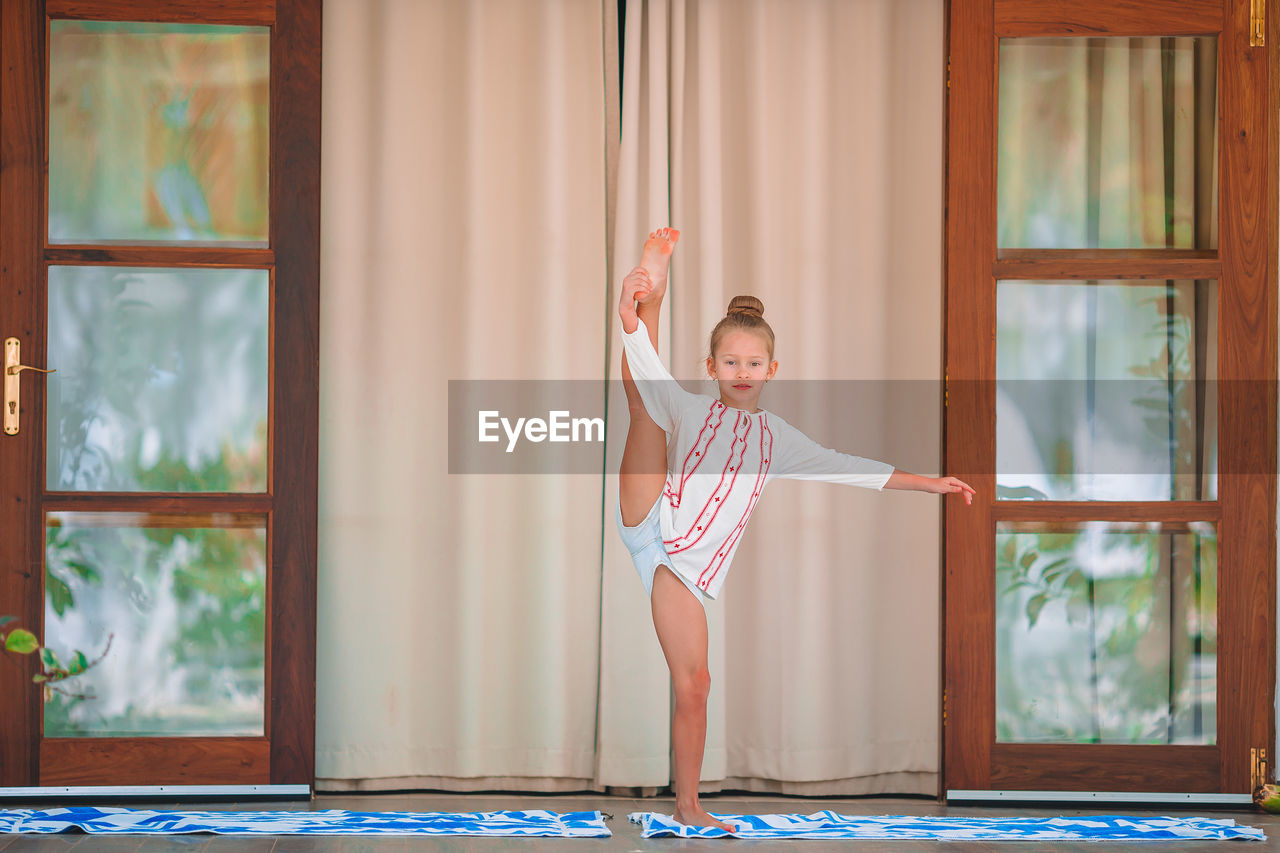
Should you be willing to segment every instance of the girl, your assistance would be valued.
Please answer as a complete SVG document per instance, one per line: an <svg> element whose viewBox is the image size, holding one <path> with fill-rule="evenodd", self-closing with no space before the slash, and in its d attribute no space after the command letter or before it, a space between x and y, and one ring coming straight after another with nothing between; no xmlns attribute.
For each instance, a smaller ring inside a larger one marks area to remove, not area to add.
<svg viewBox="0 0 1280 853"><path fill-rule="evenodd" d="M672 677L675 700L673 724L675 820L687 825L734 829L710 815L698 803L698 784L706 734L706 706L710 683L707 661L708 632L703 599L717 596L745 526L766 483L777 476L872 487L910 489L940 494L961 493L970 504L975 490L955 477L928 478L896 470L891 465L845 454L818 445L776 415L757 407L760 392L777 371L772 330L763 319L763 304L753 296L736 296L711 335L706 371L718 384L719 399L684 391L665 369L657 354L657 327L670 258L680 232L665 227L649 235L640 264L625 277L619 307L624 335L622 373L630 410L630 425L619 473L618 526L650 598L654 626Z"/></svg>

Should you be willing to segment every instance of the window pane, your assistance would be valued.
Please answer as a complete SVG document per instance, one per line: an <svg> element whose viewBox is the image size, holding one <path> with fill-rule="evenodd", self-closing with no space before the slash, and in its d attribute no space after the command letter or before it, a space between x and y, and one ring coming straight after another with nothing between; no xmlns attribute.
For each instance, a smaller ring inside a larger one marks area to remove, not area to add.
<svg viewBox="0 0 1280 853"><path fill-rule="evenodd" d="M50 692L45 703L44 736L131 736L264 735L266 537L265 518L225 514L181 517L134 514L50 513L47 520L45 642L66 665L81 651L89 661L103 657L95 666L57 686L66 693ZM64 693L88 695L88 699L74 699Z"/></svg>
<svg viewBox="0 0 1280 853"><path fill-rule="evenodd" d="M997 739L1001 742L1162 744L1216 744L1216 531L1208 522L1183 525L1090 522L1074 526L1053 528L1029 523L998 523L996 539L996 673Z"/></svg>
<svg viewBox="0 0 1280 853"><path fill-rule="evenodd" d="M48 376L47 484L51 490L134 491L265 492L267 484L269 278L266 270L87 267L53 265L49 269L48 364L58 371Z"/></svg>
<svg viewBox="0 0 1280 853"><path fill-rule="evenodd" d="M1215 37L1085 38L1001 39L999 53L998 199L998 246L1012 248L1179 248L1213 249L1217 247L1217 46Z"/></svg>
<svg viewBox="0 0 1280 853"><path fill-rule="evenodd" d="M54 20L50 23L49 234L50 242L179 241L265 246L268 236L269 28Z"/></svg>
<svg viewBox="0 0 1280 853"><path fill-rule="evenodd" d="M1216 281L1106 282L1035 282L1001 281L997 283L996 422L997 499L1069 500L1214 500L1217 496L1217 352L1217 285Z"/></svg>

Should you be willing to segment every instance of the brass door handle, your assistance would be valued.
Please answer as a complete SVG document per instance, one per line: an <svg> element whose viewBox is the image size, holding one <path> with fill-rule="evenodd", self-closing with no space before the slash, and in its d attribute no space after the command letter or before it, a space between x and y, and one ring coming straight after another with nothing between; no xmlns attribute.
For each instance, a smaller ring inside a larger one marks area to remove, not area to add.
<svg viewBox="0 0 1280 853"><path fill-rule="evenodd" d="M7 435L16 435L19 431L20 373L24 370L30 370L45 374L55 372L54 369L45 369L20 364L20 340L15 337L10 337L5 340L4 362L5 360L3 415L3 432Z"/></svg>

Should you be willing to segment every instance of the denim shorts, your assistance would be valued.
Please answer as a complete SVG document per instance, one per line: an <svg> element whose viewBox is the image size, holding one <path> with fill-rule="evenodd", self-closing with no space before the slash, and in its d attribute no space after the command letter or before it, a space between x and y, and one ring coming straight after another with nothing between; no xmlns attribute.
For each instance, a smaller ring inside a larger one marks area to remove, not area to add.
<svg viewBox="0 0 1280 853"><path fill-rule="evenodd" d="M659 519L659 511L662 498L661 493L644 520L632 527L625 526L622 519L619 500L615 507L616 522L623 542L629 552L647 594L651 597L653 582L658 566L666 565L672 572L691 592L705 608L705 594L693 583L672 567L670 558L664 548Z"/></svg>

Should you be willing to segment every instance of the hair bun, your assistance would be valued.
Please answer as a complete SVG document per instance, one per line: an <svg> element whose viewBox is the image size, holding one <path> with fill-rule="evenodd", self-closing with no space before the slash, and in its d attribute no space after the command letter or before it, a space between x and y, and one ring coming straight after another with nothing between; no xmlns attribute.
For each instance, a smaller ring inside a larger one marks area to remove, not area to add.
<svg viewBox="0 0 1280 853"><path fill-rule="evenodd" d="M748 295L739 295L732 299L727 309L726 316L744 315L762 319L764 311L763 303L758 298Z"/></svg>

